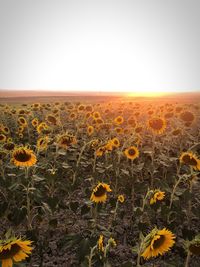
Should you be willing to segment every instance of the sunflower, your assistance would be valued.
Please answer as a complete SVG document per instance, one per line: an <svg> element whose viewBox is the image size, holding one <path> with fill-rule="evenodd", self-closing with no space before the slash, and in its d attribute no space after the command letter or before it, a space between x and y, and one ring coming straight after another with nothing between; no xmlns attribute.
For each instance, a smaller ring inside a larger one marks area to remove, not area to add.
<svg viewBox="0 0 200 267"><path fill-rule="evenodd" d="M114 137L116 138L114 138L111 140L112 144L113 147L118 148L120 146L120 142L118 138Z"/></svg>
<svg viewBox="0 0 200 267"><path fill-rule="evenodd" d="M37 127L39 122L37 118L34 118L31 122L31 123L33 127Z"/></svg>
<svg viewBox="0 0 200 267"><path fill-rule="evenodd" d="M132 146L128 148L124 151L125 156L129 159L133 160L139 156L139 150L136 148L138 147Z"/></svg>
<svg viewBox="0 0 200 267"><path fill-rule="evenodd" d="M118 125L122 124L124 122L124 118L121 116L117 116L114 120L114 122Z"/></svg>
<svg viewBox="0 0 200 267"><path fill-rule="evenodd" d="M27 122L25 118L23 117L19 117L18 119L18 123L24 127L28 126L27 125Z"/></svg>
<svg viewBox="0 0 200 267"><path fill-rule="evenodd" d="M57 118L53 115L50 114L46 116L46 120L49 124L53 125L57 125Z"/></svg>
<svg viewBox="0 0 200 267"><path fill-rule="evenodd" d="M15 148L15 144L12 142L8 142L4 144L3 148L6 150L10 151L14 149Z"/></svg>
<svg viewBox="0 0 200 267"><path fill-rule="evenodd" d="M85 120L87 120L91 117L91 113L89 112L88 111L85 115Z"/></svg>
<svg viewBox="0 0 200 267"><path fill-rule="evenodd" d="M2 132L7 135L8 134L10 133L10 129L6 126L5 125L2 129Z"/></svg>
<svg viewBox="0 0 200 267"><path fill-rule="evenodd" d="M12 158L11 160L13 161L14 165L22 167L29 167L36 164L37 159L34 153L34 152L26 147L19 147L15 149L12 154Z"/></svg>
<svg viewBox="0 0 200 267"><path fill-rule="evenodd" d="M18 127L18 131L21 133L23 133L24 129L25 129L23 125L21 125Z"/></svg>
<svg viewBox="0 0 200 267"><path fill-rule="evenodd" d="M200 235L198 235L191 241L189 241L188 248L189 250L193 255L200 256Z"/></svg>
<svg viewBox="0 0 200 267"><path fill-rule="evenodd" d="M39 134L47 130L48 130L49 127L48 126L45 122L41 122L37 127L37 131Z"/></svg>
<svg viewBox="0 0 200 267"><path fill-rule="evenodd" d="M113 190L111 190L109 185L105 183L98 183L98 184L93 190L91 195L90 200L97 203L101 202L105 202L107 198L107 192L111 192Z"/></svg>
<svg viewBox="0 0 200 267"><path fill-rule="evenodd" d="M193 122L195 118L194 114L192 112L188 111L183 111L180 115L181 120L185 122Z"/></svg>
<svg viewBox="0 0 200 267"><path fill-rule="evenodd" d="M134 128L135 126L136 128L136 122L134 118L135 117L130 116L132 117L129 117L127 121L128 125L129 125Z"/></svg>
<svg viewBox="0 0 200 267"><path fill-rule="evenodd" d="M98 148L95 153L97 157L101 157L106 151L106 146L102 146Z"/></svg>
<svg viewBox="0 0 200 267"><path fill-rule="evenodd" d="M94 119L102 118L101 117L101 116L99 112L97 111L95 111L95 113L94 111L92 115Z"/></svg>
<svg viewBox="0 0 200 267"><path fill-rule="evenodd" d="M32 251L33 247L31 247L32 241L28 240L23 240L20 238L13 238L15 237L5 240L0 240L0 260L2 264L2 267L11 267L13 266L13 262L19 262L27 258Z"/></svg>
<svg viewBox="0 0 200 267"><path fill-rule="evenodd" d="M77 118L77 114L75 112L71 112L69 116L70 121L71 120L75 120Z"/></svg>
<svg viewBox="0 0 200 267"><path fill-rule="evenodd" d="M143 129L143 127L139 125L135 128L135 133L141 133Z"/></svg>
<svg viewBox="0 0 200 267"><path fill-rule="evenodd" d="M143 248L142 255L140 255L146 259L150 259L149 258L158 256L159 254L162 255L168 251L174 245L175 241L174 242L175 236L171 231L170 231L165 228L161 230L159 230L156 228L155 228L146 236L143 242Z"/></svg>
<svg viewBox="0 0 200 267"><path fill-rule="evenodd" d="M125 195L120 194L122 195L118 195L117 201L121 203L123 203L125 199L124 196Z"/></svg>
<svg viewBox="0 0 200 267"><path fill-rule="evenodd" d="M21 140L24 136L23 133L19 133L18 135Z"/></svg>
<svg viewBox="0 0 200 267"><path fill-rule="evenodd" d="M91 112L89 113L93 112L93 106L91 105L87 105L85 108L86 113L87 112Z"/></svg>
<svg viewBox="0 0 200 267"><path fill-rule="evenodd" d="M108 244L112 247L116 247L117 245L116 240L115 242L114 238L110 237L108 241Z"/></svg>
<svg viewBox="0 0 200 267"><path fill-rule="evenodd" d="M158 134L162 134L166 128L166 120L162 118L157 117L149 119L148 123L148 127L155 133Z"/></svg>
<svg viewBox="0 0 200 267"><path fill-rule="evenodd" d="M104 248L103 239L104 238L103 235L100 235L98 240L97 243L97 244L99 251L104 252Z"/></svg>
<svg viewBox="0 0 200 267"><path fill-rule="evenodd" d="M106 152L112 151L113 147L113 143L112 140L109 140L106 144L105 146Z"/></svg>
<svg viewBox="0 0 200 267"><path fill-rule="evenodd" d="M116 127L115 129L116 133L121 134L125 133L124 132L124 129L120 127Z"/></svg>
<svg viewBox="0 0 200 267"><path fill-rule="evenodd" d="M96 121L97 124L103 124L104 122L105 121L101 118L97 118Z"/></svg>
<svg viewBox="0 0 200 267"><path fill-rule="evenodd" d="M58 147L66 149L71 145L76 144L77 142L76 137L72 135L68 134L64 134L60 136L59 136L57 141Z"/></svg>
<svg viewBox="0 0 200 267"><path fill-rule="evenodd" d="M94 127L90 125L87 127L87 132L90 137L94 132Z"/></svg>
<svg viewBox="0 0 200 267"><path fill-rule="evenodd" d="M151 205L157 202L158 201L159 201L163 200L165 196L165 192L163 192L157 189L158 190L154 190L153 195L150 200L150 203Z"/></svg>
<svg viewBox="0 0 200 267"><path fill-rule="evenodd" d="M85 109L85 105L81 104L80 104L77 109L79 113L80 112L83 112Z"/></svg>
<svg viewBox="0 0 200 267"><path fill-rule="evenodd" d="M193 170L200 170L200 161L196 156L196 155L191 152L183 152L180 157L180 159L179 157L180 162L184 164L192 167L193 168L195 169Z"/></svg>
<svg viewBox="0 0 200 267"><path fill-rule="evenodd" d="M48 136L46 136L39 138L37 141L37 146L38 150L42 151L40 150L46 150L47 146L48 146L49 140Z"/></svg>
<svg viewBox="0 0 200 267"><path fill-rule="evenodd" d="M182 134L182 130L180 128L176 128L178 129L175 129L171 132L173 136L178 136Z"/></svg>
<svg viewBox="0 0 200 267"><path fill-rule="evenodd" d="M0 134L0 143L4 143L6 140L6 136L4 134Z"/></svg>

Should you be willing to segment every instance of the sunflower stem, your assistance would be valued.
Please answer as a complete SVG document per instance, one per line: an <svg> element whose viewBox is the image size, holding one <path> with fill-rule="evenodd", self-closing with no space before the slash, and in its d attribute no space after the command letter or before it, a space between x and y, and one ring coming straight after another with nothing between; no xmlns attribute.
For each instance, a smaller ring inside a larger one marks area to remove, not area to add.
<svg viewBox="0 0 200 267"><path fill-rule="evenodd" d="M89 257L88 258L88 267L92 267L92 259L95 254L94 253L95 249L96 251L97 246L93 246L95 247L91 248Z"/></svg>
<svg viewBox="0 0 200 267"><path fill-rule="evenodd" d="M176 190L179 184L182 180L184 177L183 176L179 176L179 178L175 184L173 188L173 190L171 194L170 203L169 208L171 209L174 197Z"/></svg>
<svg viewBox="0 0 200 267"><path fill-rule="evenodd" d="M190 229L191 225L190 227L191 220L191 214L192 206L192 202L191 197L188 202L188 214L187 212L188 216L188 225ZM192 167L190 168L191 172L191 176L189 182L189 191L192 196L193 186L193 169Z"/></svg>
<svg viewBox="0 0 200 267"><path fill-rule="evenodd" d="M185 263L184 267L189 267L190 256L191 256L189 249L188 251Z"/></svg>

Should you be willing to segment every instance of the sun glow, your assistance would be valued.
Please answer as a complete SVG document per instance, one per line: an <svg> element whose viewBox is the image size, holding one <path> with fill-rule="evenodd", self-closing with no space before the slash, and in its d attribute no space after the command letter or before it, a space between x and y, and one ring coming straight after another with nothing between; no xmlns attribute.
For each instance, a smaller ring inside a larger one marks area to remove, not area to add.
<svg viewBox="0 0 200 267"><path fill-rule="evenodd" d="M166 92L160 91L155 91L143 90L139 92L129 92L127 93L127 97L161 97L166 95L169 94L169 93L165 91Z"/></svg>

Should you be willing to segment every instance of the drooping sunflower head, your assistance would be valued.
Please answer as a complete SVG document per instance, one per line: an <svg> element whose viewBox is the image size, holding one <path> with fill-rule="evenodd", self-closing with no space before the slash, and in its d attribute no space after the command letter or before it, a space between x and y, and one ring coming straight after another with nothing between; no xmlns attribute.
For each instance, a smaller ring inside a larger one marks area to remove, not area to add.
<svg viewBox="0 0 200 267"><path fill-rule="evenodd" d="M117 244L115 240L113 239L115 238L110 237L108 240L108 245L114 248L115 246L116 248Z"/></svg>
<svg viewBox="0 0 200 267"><path fill-rule="evenodd" d="M122 124L124 122L124 118L121 116L117 116L114 120L114 122L118 125Z"/></svg>
<svg viewBox="0 0 200 267"><path fill-rule="evenodd" d="M91 195L90 200L96 203L103 202L105 202L107 198L107 192L111 192L112 191L109 185L105 183L101 183L101 181L93 190Z"/></svg>
<svg viewBox="0 0 200 267"><path fill-rule="evenodd" d="M188 248L191 254L192 253L193 255L200 256L200 235L197 235L193 240L188 242Z"/></svg>
<svg viewBox="0 0 200 267"><path fill-rule="evenodd" d="M196 155L191 152L183 152L180 157L180 159L179 157L180 163L190 166L195 170L200 170L200 161L197 157Z"/></svg>
<svg viewBox="0 0 200 267"><path fill-rule="evenodd" d="M14 164L14 165L22 167L29 167L35 165L35 164L37 160L36 156L33 151L27 148L22 146L17 148L13 151L11 160Z"/></svg>
<svg viewBox="0 0 200 267"><path fill-rule="evenodd" d="M39 138L37 141L37 148L39 151L46 150L49 142L49 140L48 136L46 136Z"/></svg>
<svg viewBox="0 0 200 267"><path fill-rule="evenodd" d="M28 240L22 240L21 238L17 238L13 237L5 240L0 240L0 260L2 263L2 267L12 267L13 265L13 263L22 261L28 257L31 253L33 249L32 245L31 247L32 241Z"/></svg>
<svg viewBox="0 0 200 267"><path fill-rule="evenodd" d="M158 201L159 201L163 200L165 196L165 192L159 190L159 189L155 189L157 190L154 190L152 195L150 199L150 203L151 205L157 202Z"/></svg>
<svg viewBox="0 0 200 267"><path fill-rule="evenodd" d="M15 147L15 144L12 142L8 142L4 144L3 148L8 151L12 151Z"/></svg>
<svg viewBox="0 0 200 267"><path fill-rule="evenodd" d="M155 134L162 134L166 128L166 120L162 118L156 117L154 118L150 118L148 121L148 128L152 130Z"/></svg>
<svg viewBox="0 0 200 267"><path fill-rule="evenodd" d="M97 246L99 250L99 251L104 252L105 248L104 249L103 239L104 239L103 235L100 235L98 241L97 242Z"/></svg>
<svg viewBox="0 0 200 267"><path fill-rule="evenodd" d="M174 239L175 239L175 235L170 231L165 228L161 230L159 230L156 228L155 228L146 236L143 243L142 252L141 256L145 258L146 259L148 259L152 257L157 257L158 255L162 255L166 253L167 251L171 249L175 242Z"/></svg>
<svg viewBox="0 0 200 267"><path fill-rule="evenodd" d="M139 158L139 150L136 148L138 147L132 146L128 147L124 152L125 156L129 159L133 160L137 158L138 156Z"/></svg>

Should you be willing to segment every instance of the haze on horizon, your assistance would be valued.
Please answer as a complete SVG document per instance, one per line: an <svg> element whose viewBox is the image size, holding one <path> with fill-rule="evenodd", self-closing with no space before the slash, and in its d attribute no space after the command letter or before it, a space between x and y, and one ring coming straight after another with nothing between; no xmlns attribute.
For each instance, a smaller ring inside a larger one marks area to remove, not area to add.
<svg viewBox="0 0 200 267"><path fill-rule="evenodd" d="M199 14L200 6L200 0L127 0L121 1L101 0L37 0L33 1L21 0L0 0L0 89L31 90L88 91L99 92L110 91L121 92L126 91L137 94L143 94L167 92L186 92L199 91L200 85L200 76L198 72L200 68L200 18Z"/></svg>

